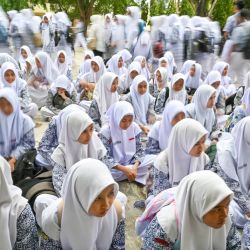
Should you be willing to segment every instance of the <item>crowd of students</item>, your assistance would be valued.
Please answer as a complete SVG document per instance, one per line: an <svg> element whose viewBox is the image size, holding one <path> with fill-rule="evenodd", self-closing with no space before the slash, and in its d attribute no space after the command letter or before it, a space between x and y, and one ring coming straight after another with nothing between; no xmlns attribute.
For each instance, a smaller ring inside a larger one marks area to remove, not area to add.
<svg viewBox="0 0 250 250"><path fill-rule="evenodd" d="M197 249L250 249L250 217L249 194L250 179L248 170L250 145L250 70L246 75L243 82L230 77L231 64L224 61L213 52L198 52L196 58L185 59L184 40L178 35L181 42L170 43L175 37L155 38L159 35L172 33L184 23L200 28L214 24L201 17L191 18L174 15L159 17L164 23L153 17L151 33L144 30L137 7L128 7L129 26L127 37L120 37L122 16L116 15L113 20L117 23L116 29L111 25L112 16L106 14L103 32L111 26L110 35L114 41L102 52L101 43L107 41L99 26L91 25L88 43L94 39L96 45L93 51L85 47L77 78L72 74L72 54L66 49L59 49L54 61L54 40L49 35L53 31L52 18L46 14L41 25L43 37L43 51L32 52L33 48L26 45L14 48L19 50L16 58L7 53L0 53L0 227L4 229L0 235L1 247L6 250L13 249L125 249L125 232L127 196L119 191L119 181L134 182L148 191L145 200L135 202L135 206L143 207L144 211L135 223L135 231L143 240L142 249ZM37 153L32 163L38 170L51 171L54 194L44 192L36 197L33 204L22 196L22 191L11 178L19 166L22 157L35 149ZM49 125L36 146L34 129L38 111ZM100 25L100 16L93 16L92 21ZM213 63L204 65L208 58L204 54L211 56ZM100 37L99 46L94 34ZM128 43L132 44L129 50L125 48ZM135 35L136 27L140 36ZM165 40L164 47L159 41ZM239 233L238 229L243 229L243 234ZM249 70L247 62L245 68Z"/></svg>

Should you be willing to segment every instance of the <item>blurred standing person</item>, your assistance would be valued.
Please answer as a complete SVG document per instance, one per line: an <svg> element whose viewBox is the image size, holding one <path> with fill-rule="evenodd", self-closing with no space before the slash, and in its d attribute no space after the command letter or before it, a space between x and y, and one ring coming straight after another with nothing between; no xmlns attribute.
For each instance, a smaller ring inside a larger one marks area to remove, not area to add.
<svg viewBox="0 0 250 250"><path fill-rule="evenodd" d="M103 57L103 55L105 52L105 34L103 17L100 15L93 15L90 17L91 25L88 31L88 48L92 50L93 50L95 56L98 56Z"/></svg>
<svg viewBox="0 0 250 250"><path fill-rule="evenodd" d="M84 31L84 26L83 22L78 19L76 24L76 36L74 45L74 49L78 48L76 47L81 47L85 49L87 49L86 44L86 39L85 39L83 31Z"/></svg>
<svg viewBox="0 0 250 250"><path fill-rule="evenodd" d="M41 28L42 35L43 51L48 53L53 61L54 58L55 50L55 26L52 20L53 18L52 14L51 13L47 13L43 16L42 20L40 28Z"/></svg>
<svg viewBox="0 0 250 250"><path fill-rule="evenodd" d="M0 53L3 52L8 52L9 47L8 40L8 30L9 22L7 17L5 13L0 6Z"/></svg>
<svg viewBox="0 0 250 250"><path fill-rule="evenodd" d="M116 15L114 18L114 22L111 36L112 34L111 46L113 49L114 53L117 53L125 48L125 23L126 17L123 15Z"/></svg>
<svg viewBox="0 0 250 250"><path fill-rule="evenodd" d="M105 49L104 60L107 61L111 58L114 53L114 51L111 45L112 43L112 31L114 27L112 19L112 14L106 14L104 20L104 34L105 34L104 38L105 42Z"/></svg>

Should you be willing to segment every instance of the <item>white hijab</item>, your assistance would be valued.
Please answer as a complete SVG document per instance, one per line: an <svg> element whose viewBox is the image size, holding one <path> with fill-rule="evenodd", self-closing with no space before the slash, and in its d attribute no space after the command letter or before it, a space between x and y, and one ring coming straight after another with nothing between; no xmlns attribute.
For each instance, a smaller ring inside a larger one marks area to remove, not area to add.
<svg viewBox="0 0 250 250"><path fill-rule="evenodd" d="M186 105L187 109L188 112L189 108L194 109L194 117L191 117L194 119L198 121L211 133L215 120L215 115L213 109L214 108L207 108L207 104L210 97L215 93L216 93L216 89L209 85L201 85L196 91L193 97L192 102L192 103L187 106Z"/></svg>
<svg viewBox="0 0 250 250"><path fill-rule="evenodd" d="M16 61L16 60L7 53L0 53L0 69L1 71L1 67L4 62L12 62L15 66L18 71L19 69L18 65Z"/></svg>
<svg viewBox="0 0 250 250"><path fill-rule="evenodd" d="M194 145L204 136L208 134L208 131L198 122L189 118L185 118L187 119L182 120L175 125L172 130L169 139L168 148L161 153L157 158L155 163L155 167L159 170L165 173L169 173L169 180L172 186L178 185L181 180L187 175L193 172L203 170L206 165L209 161L208 157L203 151L199 157L194 157L189 154Z"/></svg>
<svg viewBox="0 0 250 250"><path fill-rule="evenodd" d="M171 68L169 64L168 58L164 57L161 57L159 60L159 67L163 67L161 65L162 61L166 61L167 62L167 66L165 67L168 71L168 81L171 81L173 76L173 71L172 73Z"/></svg>
<svg viewBox="0 0 250 250"><path fill-rule="evenodd" d="M27 204L28 201L22 197L22 193L21 189L13 185L12 176L11 177L10 167L8 163L4 158L0 156L0 219L0 227L2 228L0 236L1 248L4 249L13 249L16 241L17 231L17 221L19 216L22 212Z"/></svg>
<svg viewBox="0 0 250 250"><path fill-rule="evenodd" d="M199 63L195 63L191 65L189 69L185 75L186 80L185 83L186 87L191 88L197 89L201 84L202 82L201 77L202 71L202 67ZM195 74L194 76L190 76L190 72L189 72L191 68L194 64L195 70Z"/></svg>
<svg viewBox="0 0 250 250"><path fill-rule="evenodd" d="M50 57L46 52L40 51L35 56L39 61L41 63L42 67L43 68L39 69L50 84L52 84L54 81L60 74L58 70L53 63Z"/></svg>
<svg viewBox="0 0 250 250"><path fill-rule="evenodd" d="M168 101L174 100L178 100L184 104L186 103L186 97L187 95L185 87L185 76L183 74L179 73L178 73L174 75L171 82L171 86L170 88ZM182 79L183 81L183 88L179 91L178 92L174 91L173 87L176 82Z"/></svg>
<svg viewBox="0 0 250 250"><path fill-rule="evenodd" d="M22 91L26 86L27 85L25 81L20 78L19 78L17 69L16 68L14 64L10 62L6 62L2 65L1 70L1 74L0 83L2 83L3 87L7 87L11 88L15 91L18 96L19 98L20 96ZM4 76L7 70L10 70L14 72L16 79L10 84L6 81Z"/></svg>
<svg viewBox="0 0 250 250"><path fill-rule="evenodd" d="M69 79L66 75L59 75L56 79L54 83L51 86L51 91L54 97L57 93L57 88L62 88L66 90L69 94L71 97L73 90L74 92L74 85Z"/></svg>
<svg viewBox="0 0 250 250"><path fill-rule="evenodd" d="M205 84L211 85L216 82L219 81L221 82L221 76L220 72L216 70L211 70L213 71L210 71L205 80L204 83Z"/></svg>
<svg viewBox="0 0 250 250"><path fill-rule="evenodd" d="M159 71L160 72L163 83L163 88L167 87L168 85L168 72L167 68L163 67L158 67L160 68L157 68L154 74L155 76L154 85L157 85L153 87L155 88L153 89L157 89L160 90L159 88L159 84L157 80L156 75L157 71Z"/></svg>
<svg viewBox="0 0 250 250"><path fill-rule="evenodd" d="M194 60L188 60L184 62L180 72L181 73L185 75L189 72L190 68L196 63Z"/></svg>
<svg viewBox="0 0 250 250"><path fill-rule="evenodd" d="M117 92L113 93L111 92L111 88L112 84L114 81L118 76L116 74L109 72L105 72L101 77L96 85L93 95L93 99L96 100L101 118L102 124L104 124L106 120L105 116L107 111L111 105L119 101L119 96Z"/></svg>
<svg viewBox="0 0 250 250"><path fill-rule="evenodd" d="M145 65L143 69L141 65L141 70L140 74L145 76L148 81L150 78L150 73L147 65L147 61L145 57L143 56L136 56L134 59L135 63L136 61L140 63L140 65L142 64L143 60L145 61Z"/></svg>
<svg viewBox="0 0 250 250"><path fill-rule="evenodd" d="M63 184L63 193L64 209L63 207L61 226L60 239L63 249L85 250L100 249L109 249L118 224L118 219L115 207L113 204L104 217L96 217L88 214L91 206L100 193L106 188L112 184L114 187L114 195L117 195L119 187L112 177L112 176L106 165L99 161L94 159L84 159L75 164L68 173Z"/></svg>
<svg viewBox="0 0 250 250"><path fill-rule="evenodd" d="M44 18L47 17L48 21L47 25L46 23L42 23L41 28L42 26L42 36L43 44L44 46L48 46L51 41L49 26L51 22L51 16L53 16L49 13L46 13L42 18L43 22L44 20Z"/></svg>
<svg viewBox="0 0 250 250"><path fill-rule="evenodd" d="M109 121L109 127L108 131L105 127L100 131L107 139L111 138L113 147L113 156L116 161L124 165L128 165L130 161L136 152L136 136L142 131L137 124L133 122L127 130L120 129L120 123L124 116L128 115L132 115L134 118L134 112L133 108L131 104L125 101L120 101L111 106L107 113Z"/></svg>
<svg viewBox="0 0 250 250"><path fill-rule="evenodd" d="M32 57L33 57L33 55L29 47L24 45L24 47L23 45L20 49L19 56L19 61L20 69L23 71L25 69L26 65L26 60L27 58ZM23 57L21 53L21 50L25 50L28 56L26 59Z"/></svg>
<svg viewBox="0 0 250 250"><path fill-rule="evenodd" d="M226 250L227 241L227 237L231 227L231 221L229 215L225 223L221 228L217 229L210 227L203 222L203 216L205 215L230 195L231 201L233 197L233 193L218 175L208 170L193 173L184 178L177 188L176 195L176 205L169 211L170 206L165 207L157 214L157 218L163 230L169 235L176 233L172 231L168 222L168 217L176 218L176 213L179 218L178 226L180 245L180 250L188 249L197 250Z"/></svg>
<svg viewBox="0 0 250 250"><path fill-rule="evenodd" d="M173 100L173 101L168 102L164 110L162 120L155 123L150 131L148 136L158 141L161 150L165 150L167 148L170 134L173 127L172 127L171 123L173 119L174 119L176 115L182 112L185 114L185 108L183 103L177 100Z"/></svg>
<svg viewBox="0 0 250 250"><path fill-rule="evenodd" d="M21 111L19 101L17 96L14 90L10 88L4 88L0 90L0 98L4 98L12 105L13 111L10 115L7 116L2 112L0 110L0 155L4 157L9 157L12 151L20 142L25 134L34 128L34 124L30 117L26 115Z"/></svg>
<svg viewBox="0 0 250 250"><path fill-rule="evenodd" d="M118 66L118 62L120 58L121 58L123 57L119 54L116 54L111 57L111 59L107 62L108 70L113 73L114 73L119 76L121 76L125 74L126 76L127 74L127 70L124 66L120 68Z"/></svg>
<svg viewBox="0 0 250 250"><path fill-rule="evenodd" d="M60 50L59 52L58 50L57 56L55 61L55 65L57 69L61 75L67 75L67 72L69 68L69 63L70 65L68 58L68 57L65 51L64 50ZM64 55L65 59L64 63L60 63L59 61L59 57L61 53L62 54Z"/></svg>
<svg viewBox="0 0 250 250"><path fill-rule="evenodd" d="M244 104L246 108L245 112L246 116L250 116L250 88L246 89L242 98L242 104Z"/></svg>
<svg viewBox="0 0 250 250"><path fill-rule="evenodd" d="M140 75L139 75L135 77L130 88L130 92L132 101L132 105L134 109L136 119L142 124L145 125L147 124L147 115L149 108L149 106L153 99L153 97L149 94L148 89L148 84L147 80L144 76ZM139 94L138 89L138 85L144 81L147 83L147 92L143 95Z"/></svg>
<svg viewBox="0 0 250 250"><path fill-rule="evenodd" d="M91 59L88 59L86 60L81 64L79 72L80 75L83 75L89 72L90 72L91 68Z"/></svg>
<svg viewBox="0 0 250 250"><path fill-rule="evenodd" d="M218 71L219 71L219 72L221 75L221 84L224 86L226 86L230 84L230 77L226 76L228 75L223 76L223 72L226 67L228 67L229 70L229 64L225 62L221 61L219 62L218 62L214 65L213 70Z"/></svg>
<svg viewBox="0 0 250 250"><path fill-rule="evenodd" d="M139 62L133 62L129 65L128 70L127 78L126 82L126 86L121 86L125 89L126 89L130 88L131 84L132 84L133 80L130 76L130 74L132 71L136 71L139 75L141 71L141 66Z"/></svg>
<svg viewBox="0 0 250 250"><path fill-rule="evenodd" d="M244 82L245 90L249 88L250 86L250 71L249 71L246 76L244 80Z"/></svg>
<svg viewBox="0 0 250 250"><path fill-rule="evenodd" d="M85 145L78 142L78 139L81 134L89 125L93 124L93 122L89 116L83 111L72 111L66 118L63 124L59 139L59 146L55 150L52 155L52 159L58 164L65 167L68 170L77 162L83 159L88 158L100 159L106 154L106 150L96 133L94 132L91 138L89 144Z"/></svg>
<svg viewBox="0 0 250 250"><path fill-rule="evenodd" d="M122 56L123 60L125 63L129 61L132 57L131 53L126 49L124 49L118 52L118 54Z"/></svg>

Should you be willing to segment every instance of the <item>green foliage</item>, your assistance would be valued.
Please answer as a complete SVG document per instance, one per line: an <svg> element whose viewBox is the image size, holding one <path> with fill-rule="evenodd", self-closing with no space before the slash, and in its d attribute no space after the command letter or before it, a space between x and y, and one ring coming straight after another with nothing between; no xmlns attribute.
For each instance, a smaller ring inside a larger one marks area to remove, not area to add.
<svg viewBox="0 0 250 250"><path fill-rule="evenodd" d="M21 10L22 9L27 8L29 7L28 2L27 0L0 0L0 6L2 6L2 8L6 11L13 10L13 9L17 10Z"/></svg>
<svg viewBox="0 0 250 250"><path fill-rule="evenodd" d="M165 14L168 15L172 14L177 12L175 2L174 0L169 0L168 5L167 3Z"/></svg>
<svg viewBox="0 0 250 250"><path fill-rule="evenodd" d="M192 7L189 1L187 0L183 0L181 4L180 13L180 15L184 15L193 16L195 15L195 11Z"/></svg>

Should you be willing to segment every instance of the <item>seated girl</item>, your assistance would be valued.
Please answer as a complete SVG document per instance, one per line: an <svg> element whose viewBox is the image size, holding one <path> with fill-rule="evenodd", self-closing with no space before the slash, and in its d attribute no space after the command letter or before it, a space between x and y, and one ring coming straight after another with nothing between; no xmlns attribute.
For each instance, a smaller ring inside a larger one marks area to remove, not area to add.
<svg viewBox="0 0 250 250"><path fill-rule="evenodd" d="M53 167L53 183L56 193L61 196L61 190L64 179L66 174L71 167L77 162L83 159L87 158L91 158L98 159L102 160L106 153L106 150L101 141L97 135L94 131L94 126L93 122L89 116L83 111L74 111L69 114L66 118L61 130L59 140L59 145L54 151L51 157L54 162Z"/></svg>
<svg viewBox="0 0 250 250"><path fill-rule="evenodd" d="M144 241L144 245L142 249L162 249L171 250L178 249L182 250L186 249L199 250L205 248L211 250L216 249L241 250L241 238L240 234L232 223L229 214L229 205L233 197L233 193L219 176L210 171L199 171L186 176L180 183L174 193L174 197L167 202L157 211L153 219L147 227L143 235Z"/></svg>
<svg viewBox="0 0 250 250"><path fill-rule="evenodd" d="M149 94L148 89L148 83L145 77L141 75L137 75L134 79L130 88L130 93L126 95L125 101L131 103L134 109L135 115L135 121L140 127L145 134L148 134L149 130L147 126L148 124L152 125L155 121L156 118L154 110L154 98Z"/></svg>
<svg viewBox="0 0 250 250"><path fill-rule="evenodd" d="M35 57L36 67L33 68L32 73L30 77L27 82L28 84L28 88L31 98L34 103L36 103L39 108L45 106L46 101L48 93L48 88L49 90L50 86L60 74L59 73L57 69L53 63L49 55L45 52L38 52Z"/></svg>
<svg viewBox="0 0 250 250"><path fill-rule="evenodd" d="M192 64L185 75L185 85L187 92L189 96L189 102L191 102L192 97L196 91L199 86L202 85L202 81L203 82L201 78L202 72L202 68L200 64L199 63L195 63L193 64Z"/></svg>
<svg viewBox="0 0 250 250"><path fill-rule="evenodd" d="M35 147L34 128L34 124L30 117L26 115L21 111L17 96L14 90L10 88L0 89L0 151L0 155L6 159L11 167L11 171L14 171L16 162L22 155Z"/></svg>
<svg viewBox="0 0 250 250"><path fill-rule="evenodd" d="M136 56L134 59L135 62L139 62L141 66L141 70L140 74L145 76L148 81L150 81L151 77L151 74L148 67L146 59L144 56Z"/></svg>
<svg viewBox="0 0 250 250"><path fill-rule="evenodd" d="M72 104L76 103L77 94L75 90L74 86L71 82L68 77L64 75L59 75L49 90L46 102L46 106L41 108L41 112L42 116L46 118L50 118L56 115L62 110L69 105Z"/></svg>
<svg viewBox="0 0 250 250"><path fill-rule="evenodd" d="M94 91L93 97L93 101L91 103L88 113L90 117L96 125L95 128L99 131L100 129L105 123L107 121L106 114L107 111L111 105L119 101L119 96L117 92L118 86L118 77L115 73L107 72L103 74L103 75L98 82L98 83Z"/></svg>
<svg viewBox="0 0 250 250"><path fill-rule="evenodd" d="M93 92L97 82L98 82L100 78L106 71L106 69L103 60L100 56L95 56L91 61L91 70L87 73L83 75L80 74L77 79L76 83L76 87L77 91L80 95L80 99L81 105L87 104L86 101L91 101L92 101L93 97ZM81 101L85 101L86 102L83 102Z"/></svg>
<svg viewBox="0 0 250 250"><path fill-rule="evenodd" d="M37 150L36 163L38 166L47 168L47 169L51 170L53 165L54 164L52 159L51 158L52 153L59 144L59 136L62 129L63 124L66 118L71 112L76 111L83 111L84 113L84 109L78 105L74 104L72 104L61 110L57 116L54 116L50 123L49 122L48 127L45 131L42 138L39 143Z"/></svg>
<svg viewBox="0 0 250 250"><path fill-rule="evenodd" d="M153 185L153 194L154 196L164 190L178 185L181 180L187 175L191 173L196 171L203 170L208 167L209 160L208 156L204 153L205 147L205 141L208 133L206 129L198 122L192 119L187 118L178 122L173 128L170 135L167 148L158 155L154 164L153 171L154 178Z"/></svg>
<svg viewBox="0 0 250 250"><path fill-rule="evenodd" d="M156 113L158 114L162 114L164 110L166 103L172 100L177 100L185 104L187 103L187 94L185 88L185 78L183 74L179 73L178 73L173 76L170 87L168 88L163 88L156 99L154 108Z"/></svg>
<svg viewBox="0 0 250 250"><path fill-rule="evenodd" d="M28 90L27 84L23 79L19 78L17 70L14 64L10 62L6 62L2 65L1 70L1 75L2 87L6 87L11 88L16 92L20 105L21 108L23 112L33 118L35 117L38 111L38 108L36 104L31 102L31 101Z"/></svg>
<svg viewBox="0 0 250 250"><path fill-rule="evenodd" d="M12 176L11 177L10 167L8 163L4 158L0 156L0 218L1 216L0 225L3 229L0 235L1 247L3 249L10 249L14 250L23 249L39 249L38 244L38 235L35 218L32 212L30 205L28 204L28 200L22 197L22 190L17 187L13 185Z"/></svg>
<svg viewBox="0 0 250 250"><path fill-rule="evenodd" d="M24 72L26 65L26 59L30 57L33 57L32 53L29 47L24 45L24 46L21 47L20 50L19 60L18 61L19 67L22 73L23 72Z"/></svg>
<svg viewBox="0 0 250 250"><path fill-rule="evenodd" d="M83 75L89 72L91 68L91 60L94 56L94 53L90 50L85 50L84 52L83 61L81 65L80 64L79 75Z"/></svg>
<svg viewBox="0 0 250 250"><path fill-rule="evenodd" d="M166 68L160 67L155 71L154 78L152 80L149 84L149 91L151 95L157 99L157 98L159 94L164 88L168 88L168 72ZM167 97L168 99L168 96Z"/></svg>
<svg viewBox="0 0 250 250"><path fill-rule="evenodd" d="M173 72L172 72L170 67L169 64L168 59L164 57L161 57L159 60L159 67L162 67L167 69L168 71L168 82L171 82L173 76Z"/></svg>
<svg viewBox="0 0 250 250"><path fill-rule="evenodd" d="M241 105L236 107L232 113L231 113L226 122L224 128L225 132L227 132L231 133L232 130L237 123L245 117L248 116L250 116L250 88L245 91L245 92L242 99L242 103Z"/></svg>
<svg viewBox="0 0 250 250"><path fill-rule="evenodd" d="M207 77L204 82L204 84L207 84L215 88L216 90L216 98L215 102L216 112L217 115L224 115L225 113L225 96L223 90L220 85L221 85L221 74L217 71L211 71L207 76Z"/></svg>
<svg viewBox="0 0 250 250"><path fill-rule="evenodd" d="M101 162L95 159L85 159L76 163L69 171L66 176L63 188L63 194L61 199L57 199L42 211L41 227L47 237L42 237L41 242L42 249L50 250L75 249L125 249L125 221L122 215L122 206L117 197L119 187L112 177L107 167ZM43 199L39 197L36 199Z"/></svg>
<svg viewBox="0 0 250 250"><path fill-rule="evenodd" d="M64 50L59 50L61 51L58 51L55 63L55 65L60 74L60 75L64 75L67 76L70 81L74 80L73 79L72 71L69 60L68 56Z"/></svg>
<svg viewBox="0 0 250 250"><path fill-rule="evenodd" d="M216 118L215 113L213 109L215 101L216 95L216 90L214 87L207 85L201 85L197 90L194 95L192 99L192 103L186 105L186 116L190 118L194 119L201 123L208 131L209 134L216 130L217 125L216 122Z"/></svg>
<svg viewBox="0 0 250 250"><path fill-rule="evenodd" d="M109 109L108 113L109 123L104 126L101 130L99 135L103 143L107 150L107 155L105 158L105 163L109 168L113 176L116 181L120 181L128 179L130 181L135 181L140 183L145 184L145 177L147 173L147 166L143 166L142 164L144 156L144 151L142 147L141 138L141 131L138 125L133 121L134 117L134 112L133 108L130 103L124 101L120 101L115 104Z"/></svg>
<svg viewBox="0 0 250 250"><path fill-rule="evenodd" d="M124 66L124 62L122 56L118 54L116 54L111 57L111 59L107 62L108 70L108 71L113 73L117 75L119 78L119 85L122 86L124 85L128 74L128 69Z"/></svg>
<svg viewBox="0 0 250 250"><path fill-rule="evenodd" d="M250 208L249 199L250 201L249 185L250 183L248 178L249 174L249 167L248 167L250 158L249 153L250 148L249 143L250 121L250 117L245 117L233 128L231 134L227 133L224 133L217 144L217 151L215 160L212 165L212 169L223 178L229 187L231 188L235 195L232 205L234 216L235 224L239 227L244 227L244 224L249 220L250 216Z"/></svg>
<svg viewBox="0 0 250 250"><path fill-rule="evenodd" d="M129 66L128 69L128 73L124 82L120 82L119 84L118 93L121 94L127 94L129 92L130 88L131 85L136 76L138 76L140 74L141 68L140 63L136 62L132 62Z"/></svg>
<svg viewBox="0 0 250 250"><path fill-rule="evenodd" d="M29 57L25 60L26 64L22 73L22 79L26 81L28 81L32 75L34 73L32 73L34 68L36 67L35 57Z"/></svg>
<svg viewBox="0 0 250 250"><path fill-rule="evenodd" d="M169 138L172 128L181 120L185 118L185 108L183 104L179 101L174 100L167 103L167 104L164 110L162 120L155 123L151 129L148 135L148 140L146 150L146 154L159 154L159 153L167 148Z"/></svg>

